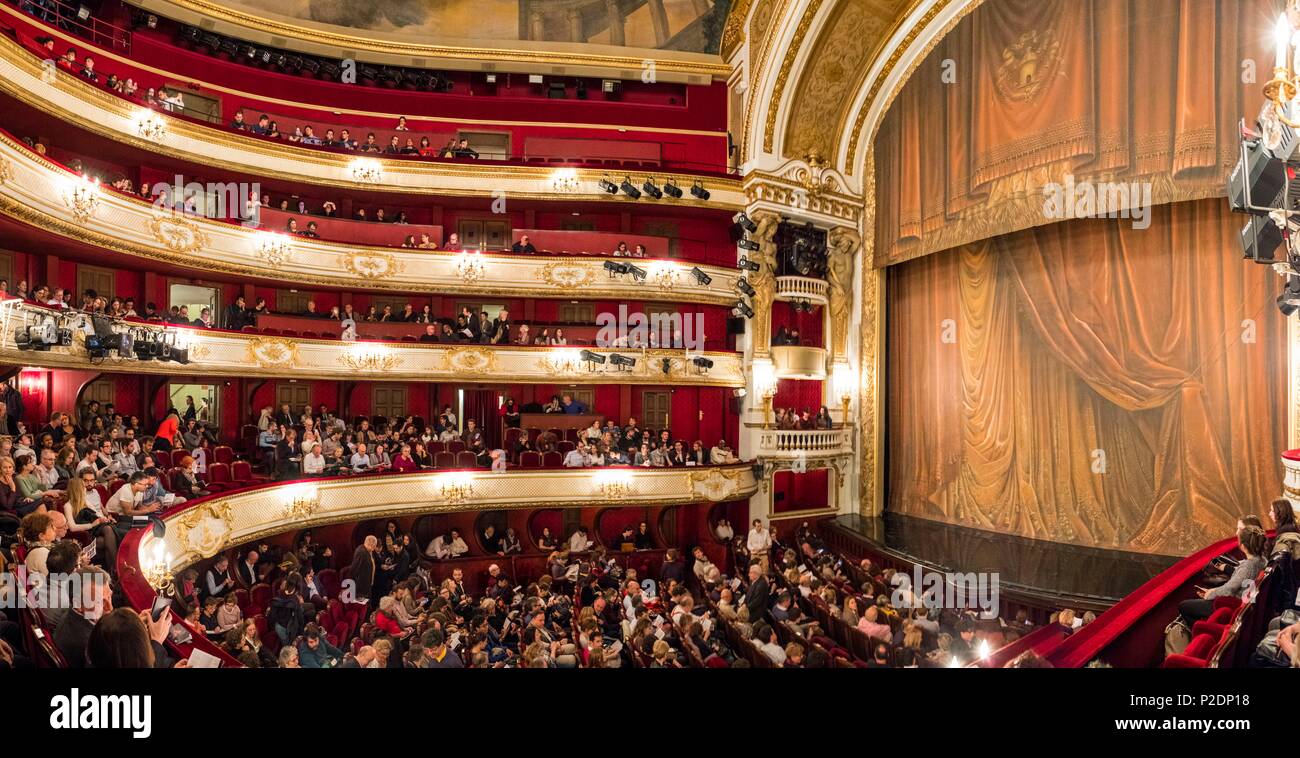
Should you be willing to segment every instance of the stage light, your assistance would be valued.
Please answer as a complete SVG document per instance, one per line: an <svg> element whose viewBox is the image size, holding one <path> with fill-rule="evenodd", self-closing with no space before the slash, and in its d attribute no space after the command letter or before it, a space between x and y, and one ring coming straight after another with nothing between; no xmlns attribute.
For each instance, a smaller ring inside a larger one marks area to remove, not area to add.
<svg viewBox="0 0 1300 758"><path fill-rule="evenodd" d="M604 364L607 360L605 356L584 349L579 354L580 359L591 364Z"/></svg>
<svg viewBox="0 0 1300 758"><path fill-rule="evenodd" d="M744 271L750 271L757 272L761 270L761 266L758 262L750 260L748 257L742 256L737 263L737 269Z"/></svg>
<svg viewBox="0 0 1300 758"><path fill-rule="evenodd" d="M619 187L607 178L602 178L598 183L599 188L609 194L617 194Z"/></svg>
<svg viewBox="0 0 1300 758"><path fill-rule="evenodd" d="M741 249L749 251L758 251L760 247L759 243L748 239L739 239L736 245Z"/></svg>
<svg viewBox="0 0 1300 758"><path fill-rule="evenodd" d="M1281 294L1279 294L1276 300L1276 304L1283 315L1288 317L1300 310L1300 276L1292 274L1287 276L1287 283Z"/></svg>
<svg viewBox="0 0 1300 758"><path fill-rule="evenodd" d="M631 274L634 280L639 281L645 281L648 274L646 270L636 266L633 264L623 264L625 267L627 272Z"/></svg>
<svg viewBox="0 0 1300 758"><path fill-rule="evenodd" d="M624 181L621 183L620 187L627 196L633 199L639 199L642 193L635 186L631 184L630 179L625 177Z"/></svg>
<svg viewBox="0 0 1300 758"><path fill-rule="evenodd" d="M641 189L648 195L654 199L661 199L664 193L653 182L649 177L643 184Z"/></svg>
<svg viewBox="0 0 1300 758"><path fill-rule="evenodd" d="M636 359L618 354L609 354L609 360L610 364L622 368L629 368L636 365Z"/></svg>
<svg viewBox="0 0 1300 758"><path fill-rule="evenodd" d="M749 283L746 279L742 278L737 281L736 288L738 290L747 296L753 298L756 293L755 289Z"/></svg>
<svg viewBox="0 0 1300 758"><path fill-rule="evenodd" d="M1243 258L1257 262L1270 263L1274 261L1276 252L1283 242L1283 237L1281 229L1270 217L1251 215L1247 223L1240 232L1240 240L1243 251Z"/></svg>
<svg viewBox="0 0 1300 758"><path fill-rule="evenodd" d="M664 193L675 199L680 199L683 195L682 190L671 181L667 181L662 189Z"/></svg>
<svg viewBox="0 0 1300 758"><path fill-rule="evenodd" d="M737 224L747 232L750 233L756 232L758 227L747 215L747 214L742 211L735 218L735 223Z"/></svg>
<svg viewBox="0 0 1300 758"><path fill-rule="evenodd" d="M705 189L701 182L696 181L692 186L690 190L691 195L701 200L709 200L711 195L709 191Z"/></svg>
<svg viewBox="0 0 1300 758"><path fill-rule="evenodd" d="M671 359L667 358L663 358L660 362L660 366L663 373L666 375L671 373Z"/></svg>
<svg viewBox="0 0 1300 758"><path fill-rule="evenodd" d="M615 276L629 273L629 264L622 263L614 261L605 261L603 264L604 269L608 272L611 278Z"/></svg>
<svg viewBox="0 0 1300 758"><path fill-rule="evenodd" d="M713 360L702 357L694 357L691 362L697 367L703 370L707 370L712 368L714 364Z"/></svg>
<svg viewBox="0 0 1300 758"><path fill-rule="evenodd" d="M751 307L744 302L744 300L739 300L734 307L733 310L740 314L752 319L755 313Z"/></svg>
<svg viewBox="0 0 1300 758"><path fill-rule="evenodd" d="M704 272L699 267L693 267L690 272L700 286L707 286L711 284L712 278Z"/></svg>

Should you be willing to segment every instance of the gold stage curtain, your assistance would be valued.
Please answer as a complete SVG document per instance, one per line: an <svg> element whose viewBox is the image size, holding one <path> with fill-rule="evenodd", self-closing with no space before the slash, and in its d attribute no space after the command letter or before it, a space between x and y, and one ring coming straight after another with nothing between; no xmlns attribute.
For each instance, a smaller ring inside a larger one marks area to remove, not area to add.
<svg viewBox="0 0 1300 758"><path fill-rule="evenodd" d="M1147 182L1155 204L1221 196L1236 156L1239 119L1255 120L1263 99L1260 91L1272 70L1271 29L1278 10L1272 0L986 0L941 41L919 66L889 108L874 139L876 175L876 265L886 265L1053 221L1044 216L1042 187L1073 175L1078 180Z"/></svg>
<svg viewBox="0 0 1300 758"><path fill-rule="evenodd" d="M1223 201L1207 200L1157 207L1149 230L1109 220L1076 220L1019 232L894 266L889 271L888 507L907 514L1037 538L1138 551L1180 555L1230 533L1240 514L1259 513L1282 486L1278 455L1286 439L1285 321L1272 302L1281 282L1271 269L1241 261L1235 237L1243 217L1230 214Z"/></svg>

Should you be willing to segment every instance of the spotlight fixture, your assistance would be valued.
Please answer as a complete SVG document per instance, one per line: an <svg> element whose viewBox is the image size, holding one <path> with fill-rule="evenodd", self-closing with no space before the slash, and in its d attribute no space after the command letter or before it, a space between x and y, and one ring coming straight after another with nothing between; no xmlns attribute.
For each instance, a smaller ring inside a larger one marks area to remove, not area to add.
<svg viewBox="0 0 1300 758"><path fill-rule="evenodd" d="M663 192L671 197L675 199L680 199L683 195L682 191L673 181L669 180L663 187Z"/></svg>
<svg viewBox="0 0 1300 758"><path fill-rule="evenodd" d="M692 186L690 190L690 194L698 199L706 201L710 199L711 193L705 189L702 183L697 180Z"/></svg>
<svg viewBox="0 0 1300 758"><path fill-rule="evenodd" d="M752 298L756 295L756 291L745 278L742 278L737 281L736 288L738 290L745 295Z"/></svg>
<svg viewBox="0 0 1300 758"><path fill-rule="evenodd" d="M733 309L735 311L739 314L743 315L747 318L753 318L755 314L752 308L742 300L737 301L737 302Z"/></svg>
<svg viewBox="0 0 1300 758"><path fill-rule="evenodd" d="M15 344L19 350L28 350L47 351L54 345L59 344L59 331L52 316L46 316L40 323L16 328L14 336Z"/></svg>
<svg viewBox="0 0 1300 758"><path fill-rule="evenodd" d="M641 191L631 184L630 179L626 176L620 186L620 187L625 194L633 199L639 199L641 195Z"/></svg>
<svg viewBox="0 0 1300 758"><path fill-rule="evenodd" d="M654 199L661 199L663 195L663 191L653 183L652 178L647 178L642 186L642 190L648 195Z"/></svg>
<svg viewBox="0 0 1300 758"><path fill-rule="evenodd" d="M629 273L630 264L607 260L603 264L604 269L608 272L612 279L615 275L621 275Z"/></svg>
<svg viewBox="0 0 1300 758"><path fill-rule="evenodd" d="M660 362L662 372L666 375L671 373L671 359L667 358L663 358Z"/></svg>
<svg viewBox="0 0 1300 758"><path fill-rule="evenodd" d="M602 364L606 363L607 358L604 356L585 349L579 353L580 359L591 364Z"/></svg>
<svg viewBox="0 0 1300 758"><path fill-rule="evenodd" d="M742 256L738 262L737 267L739 270L757 272L761 270L761 266L758 262L750 260L747 256Z"/></svg>
<svg viewBox="0 0 1300 758"><path fill-rule="evenodd" d="M749 251L758 251L760 247L759 243L745 238L743 238L737 241L737 246L741 249Z"/></svg>
<svg viewBox="0 0 1300 758"><path fill-rule="evenodd" d="M758 227L747 215L747 214L742 211L735 218L735 222L747 232L752 233L756 232Z"/></svg>
<svg viewBox="0 0 1300 758"><path fill-rule="evenodd" d="M610 354L608 357L610 365L619 366L621 371L636 365L636 359L618 354Z"/></svg>
<svg viewBox="0 0 1300 758"><path fill-rule="evenodd" d="M1288 317L1300 310L1300 276L1292 274L1287 276L1287 283L1281 294L1277 296L1276 303L1282 314Z"/></svg>
<svg viewBox="0 0 1300 758"><path fill-rule="evenodd" d="M697 356L692 359L692 363L698 368L705 370L711 369L715 363L711 360L701 356Z"/></svg>
<svg viewBox="0 0 1300 758"><path fill-rule="evenodd" d="M619 187L607 178L602 178L598 183L599 188L609 194L617 194Z"/></svg>
<svg viewBox="0 0 1300 758"><path fill-rule="evenodd" d="M690 272L700 286L706 286L710 285L712 278L704 272L699 267L693 267Z"/></svg>
<svg viewBox="0 0 1300 758"><path fill-rule="evenodd" d="M630 273L635 281L645 281L648 275L647 271L633 264L623 264L627 273Z"/></svg>

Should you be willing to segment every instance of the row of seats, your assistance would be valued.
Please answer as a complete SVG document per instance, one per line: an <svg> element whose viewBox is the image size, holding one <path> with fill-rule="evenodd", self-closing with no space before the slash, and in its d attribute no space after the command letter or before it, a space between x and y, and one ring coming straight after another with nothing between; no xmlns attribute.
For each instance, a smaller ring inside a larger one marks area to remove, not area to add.
<svg viewBox="0 0 1300 758"><path fill-rule="evenodd" d="M1194 622L1191 641L1182 653L1167 655L1160 667L1165 668L1201 668L1227 666L1233 666L1236 650L1242 642L1249 645L1256 641L1246 631L1251 619L1264 613L1258 606L1257 600L1261 597L1266 597L1274 567L1269 564L1255 580L1258 591L1243 600L1232 596L1214 598L1214 611L1208 618Z"/></svg>

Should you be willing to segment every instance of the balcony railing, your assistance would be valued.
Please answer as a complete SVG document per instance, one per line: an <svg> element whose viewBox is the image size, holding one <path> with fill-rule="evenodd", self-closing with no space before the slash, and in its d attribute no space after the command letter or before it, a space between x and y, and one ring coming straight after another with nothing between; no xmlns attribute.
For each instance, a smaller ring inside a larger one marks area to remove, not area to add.
<svg viewBox="0 0 1300 758"><path fill-rule="evenodd" d="M827 430L762 430L759 436L757 455L761 457L774 458L823 457L852 453L852 427L842 427Z"/></svg>
<svg viewBox="0 0 1300 758"><path fill-rule="evenodd" d="M778 276L776 280L776 288L775 299L779 301L806 300L815 304L824 305L828 304L828 283L822 279L798 276Z"/></svg>
<svg viewBox="0 0 1300 758"><path fill-rule="evenodd" d="M809 380L824 380L827 375L826 364L827 352L824 348L799 346L772 346L771 352L776 378L783 378Z"/></svg>

